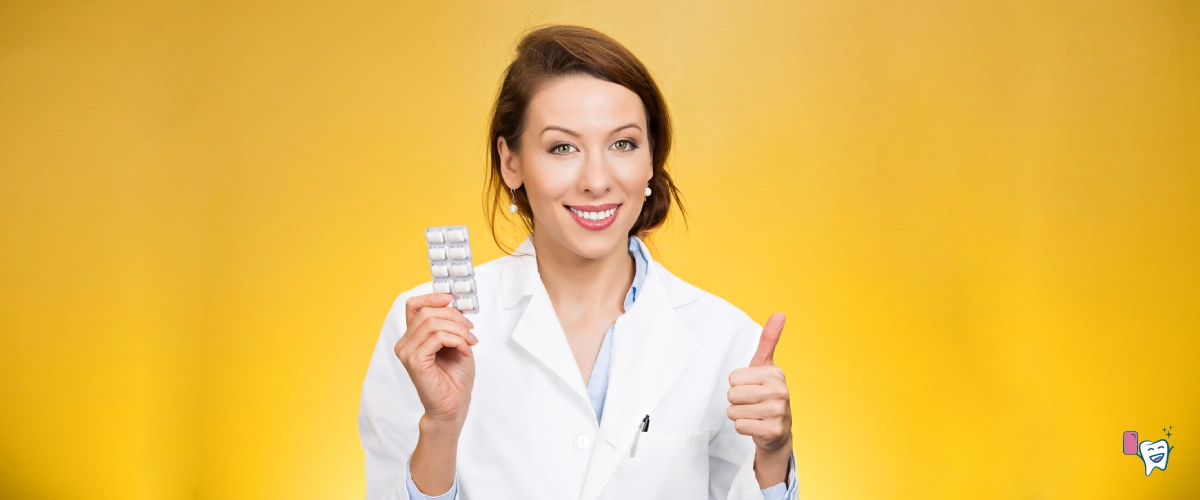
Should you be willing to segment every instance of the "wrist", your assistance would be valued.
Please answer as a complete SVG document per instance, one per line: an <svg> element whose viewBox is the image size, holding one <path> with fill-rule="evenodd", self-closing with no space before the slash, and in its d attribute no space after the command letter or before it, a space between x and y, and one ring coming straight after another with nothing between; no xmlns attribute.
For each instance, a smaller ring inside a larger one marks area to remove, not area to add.
<svg viewBox="0 0 1200 500"><path fill-rule="evenodd" d="M413 483L419 491L428 495L440 495L448 492L453 485L455 477L458 441L462 426L456 422L440 421L423 415L419 422L420 432L417 443L409 463L409 472Z"/></svg>
<svg viewBox="0 0 1200 500"><path fill-rule="evenodd" d="M426 414L420 418L419 423L420 438L439 443L455 442L456 443L463 427L463 422L456 420L446 420L434 418Z"/></svg>
<svg viewBox="0 0 1200 500"><path fill-rule="evenodd" d="M765 489L781 483L787 484L790 462L793 452L791 439L789 438L785 444L774 450L768 450L757 446L754 462L754 472L761 488Z"/></svg>
<svg viewBox="0 0 1200 500"><path fill-rule="evenodd" d="M781 456L785 460L791 456L792 450L792 440L790 436L783 443L770 449L760 446L756 446L756 452L757 456L761 456L767 458L773 458L777 459Z"/></svg>

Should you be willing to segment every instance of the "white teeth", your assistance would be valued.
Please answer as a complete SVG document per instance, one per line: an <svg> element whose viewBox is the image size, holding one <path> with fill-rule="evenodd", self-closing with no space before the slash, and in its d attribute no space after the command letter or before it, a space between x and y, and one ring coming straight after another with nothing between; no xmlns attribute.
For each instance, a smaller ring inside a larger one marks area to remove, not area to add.
<svg viewBox="0 0 1200 500"><path fill-rule="evenodd" d="M571 211L580 217L588 220L595 221L606 219L614 214L616 209L615 208L599 212L584 212L571 207L568 207Z"/></svg>

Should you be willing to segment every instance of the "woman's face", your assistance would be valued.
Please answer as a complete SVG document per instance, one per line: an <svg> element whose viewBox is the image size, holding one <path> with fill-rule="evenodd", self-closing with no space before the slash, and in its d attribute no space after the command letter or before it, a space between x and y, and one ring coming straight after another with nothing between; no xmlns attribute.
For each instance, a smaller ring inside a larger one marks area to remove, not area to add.
<svg viewBox="0 0 1200 500"><path fill-rule="evenodd" d="M533 213L534 227L539 246L549 244L563 248L585 258L597 259L618 251L627 252L627 235L639 216L644 200L644 191L653 174L652 157L643 103L637 95L623 86L588 76L571 75L550 81L532 97L528 110L519 153L510 151L502 138L498 138L503 176L510 189L524 185Z"/></svg>

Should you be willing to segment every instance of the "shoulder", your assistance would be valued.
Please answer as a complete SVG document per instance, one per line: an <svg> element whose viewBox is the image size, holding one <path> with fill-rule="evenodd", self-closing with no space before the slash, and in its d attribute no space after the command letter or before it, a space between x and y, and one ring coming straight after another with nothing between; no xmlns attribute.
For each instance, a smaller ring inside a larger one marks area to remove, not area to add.
<svg viewBox="0 0 1200 500"><path fill-rule="evenodd" d="M704 337L704 341L717 341L721 343L736 343L748 339L756 343L761 327L751 317L738 307L718 295L697 287L674 274L656 261L652 265L663 278L669 300L677 315L693 333Z"/></svg>

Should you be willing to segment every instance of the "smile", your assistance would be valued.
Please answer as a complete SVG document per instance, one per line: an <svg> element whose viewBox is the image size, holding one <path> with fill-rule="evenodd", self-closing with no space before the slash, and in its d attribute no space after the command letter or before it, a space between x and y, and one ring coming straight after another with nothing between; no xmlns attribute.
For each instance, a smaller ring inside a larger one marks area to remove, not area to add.
<svg viewBox="0 0 1200 500"><path fill-rule="evenodd" d="M563 206L569 211L576 222L582 227L589 230L602 230L612 225L620 208L620 204L607 204L609 205L591 206Z"/></svg>
<svg viewBox="0 0 1200 500"><path fill-rule="evenodd" d="M1155 463L1159 462L1163 459L1164 455L1165 454L1155 454L1150 457L1150 460Z"/></svg>

